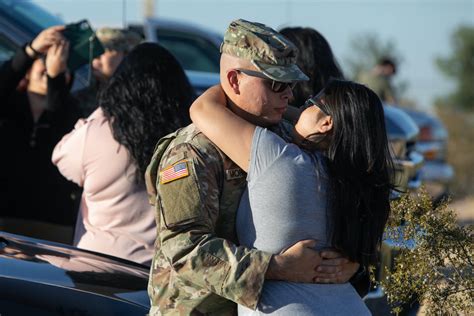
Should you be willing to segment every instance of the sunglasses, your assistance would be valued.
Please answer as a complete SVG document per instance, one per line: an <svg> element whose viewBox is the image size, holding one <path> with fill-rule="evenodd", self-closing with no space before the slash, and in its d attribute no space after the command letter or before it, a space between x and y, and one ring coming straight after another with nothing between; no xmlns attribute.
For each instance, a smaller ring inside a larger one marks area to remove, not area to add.
<svg viewBox="0 0 474 316"><path fill-rule="evenodd" d="M276 93L280 93L284 91L289 87L293 90L297 83L298 82L282 82L269 79L266 75L260 72L246 69L242 69L239 68L235 69L234 70L245 74L249 76L257 77L265 80L265 82L268 82L268 85L272 91Z"/></svg>
<svg viewBox="0 0 474 316"><path fill-rule="evenodd" d="M305 109L311 106L315 106L321 110L325 115L330 116L330 115L326 109L326 105L323 103L319 101L322 95L321 93L313 97L309 96L311 97L305 102L304 106L304 110Z"/></svg>

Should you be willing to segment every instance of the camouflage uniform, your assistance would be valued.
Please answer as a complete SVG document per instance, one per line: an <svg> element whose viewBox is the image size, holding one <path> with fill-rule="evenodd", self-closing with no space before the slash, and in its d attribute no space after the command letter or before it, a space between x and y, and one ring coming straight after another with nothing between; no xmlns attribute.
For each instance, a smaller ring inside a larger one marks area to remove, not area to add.
<svg viewBox="0 0 474 316"><path fill-rule="evenodd" d="M104 27L96 30L96 35L106 50L113 50L127 53L131 50L143 40L136 32L114 28ZM87 87L81 90L76 92L74 96L80 101L80 106L82 111L82 115L85 117L89 116L97 107L97 95L104 85L102 82L94 78L93 78Z"/></svg>
<svg viewBox="0 0 474 316"><path fill-rule="evenodd" d="M358 76L357 81L366 85L376 93L382 101L386 102L389 100L395 100L395 93L390 81L390 78L385 76L375 74L371 72L363 72Z"/></svg>
<svg viewBox="0 0 474 316"><path fill-rule="evenodd" d="M226 156L205 136L193 124L161 139L146 173L146 180L150 201L156 208L157 233L156 252L152 263L148 289L151 300L150 315L236 315L235 302L251 308L256 308L268 266L272 255L255 249L237 246L235 226L236 211L246 183L246 174ZM261 25L240 20L231 23L221 48L223 52L245 58L245 49L238 50L239 46L253 49L254 53L268 48L267 52L255 57L258 62L277 51L280 55L271 62L275 68L270 71L281 81L282 76L289 81L299 80L305 76L296 71L286 55L296 56L293 49L288 49L293 45L276 32ZM288 130L280 124L275 131L288 137ZM259 40L254 37L263 31L268 34ZM225 45L234 46L235 51L241 51L240 56ZM285 73L284 63L288 63L289 74ZM277 46L278 49L269 50L268 45ZM270 69L269 65L264 65L265 69Z"/></svg>

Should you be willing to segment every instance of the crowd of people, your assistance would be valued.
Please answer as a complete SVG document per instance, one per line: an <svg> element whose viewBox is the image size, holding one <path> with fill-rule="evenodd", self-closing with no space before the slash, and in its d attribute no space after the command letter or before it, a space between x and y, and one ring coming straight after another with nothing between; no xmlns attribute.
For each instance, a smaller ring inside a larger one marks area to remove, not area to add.
<svg viewBox="0 0 474 316"><path fill-rule="evenodd" d="M230 315L289 314L308 315L371 314L361 299L369 289L368 267L376 262L383 231L390 210L389 199L392 164L387 142L382 102L396 102L388 78L395 73L395 64L387 58L359 80L362 84L346 80L327 40L314 29L297 27L285 28L278 32L260 23L237 20L230 23L221 46L220 83L197 98L183 69L172 54L157 43L144 43L138 34L127 30L104 28L95 31L106 52L91 61L94 80L83 90L73 93L70 89L75 76L67 70L69 43L63 35L64 26L54 26L43 31L0 68L1 98L6 101L0 109L0 136L10 149L2 158L5 166L11 166L1 174L0 191L2 202L0 229L67 242L80 248L104 253L150 266L149 291L151 306L150 315ZM72 241L64 226L75 226ZM28 227L17 219L31 220Z"/></svg>

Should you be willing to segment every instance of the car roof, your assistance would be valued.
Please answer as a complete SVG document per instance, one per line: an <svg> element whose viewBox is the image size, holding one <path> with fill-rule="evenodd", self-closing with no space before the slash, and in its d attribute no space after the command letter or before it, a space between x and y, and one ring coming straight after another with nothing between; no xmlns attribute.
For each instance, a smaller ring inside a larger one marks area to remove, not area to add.
<svg viewBox="0 0 474 316"><path fill-rule="evenodd" d="M142 307L146 311L149 307L149 302L146 290L148 280L149 268L136 263L106 255L96 253L57 243L6 233L0 231L0 280L16 280L33 285L47 285L51 287L60 287L65 289L88 293L92 296L101 296L127 304Z"/></svg>
<svg viewBox="0 0 474 316"><path fill-rule="evenodd" d="M175 20L159 17L161 18L149 18L145 19L145 24L153 25L160 29L168 29L176 31L180 31L185 33L196 34L206 38L212 42L218 47L219 47L223 39L223 35L219 33L209 29L193 23ZM151 34L147 34L149 38L153 38Z"/></svg>
<svg viewBox="0 0 474 316"><path fill-rule="evenodd" d="M393 140L402 139L408 141L414 141L418 137L419 131L418 127L412 118L407 114L399 108L389 105L384 105L385 123L386 121L387 135L389 140Z"/></svg>

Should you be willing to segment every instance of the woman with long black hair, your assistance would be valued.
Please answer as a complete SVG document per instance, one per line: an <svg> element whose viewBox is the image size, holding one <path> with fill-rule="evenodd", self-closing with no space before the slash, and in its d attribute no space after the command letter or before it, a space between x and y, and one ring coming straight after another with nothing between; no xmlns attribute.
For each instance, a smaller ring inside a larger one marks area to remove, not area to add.
<svg viewBox="0 0 474 316"><path fill-rule="evenodd" d="M332 80L317 97L308 100L293 131L293 143L288 143L267 129L256 126L242 119L225 107L226 99L220 87L214 87L202 95L191 107L191 118L200 130L247 173L248 188L242 197L237 215L237 232L240 244L277 254L296 242L302 240L317 239L316 249L334 247L352 261L358 262L365 267L375 263L385 224L390 213L389 194L391 187L390 167L391 161L386 134L382 104L374 92L362 85L347 81ZM314 315L366 315L370 313L360 297L350 283L338 284L306 284L266 280L256 312L239 305L239 314Z"/></svg>
<svg viewBox="0 0 474 316"><path fill-rule="evenodd" d="M88 118L77 123L75 129L58 143L53 154L53 161L65 177L75 182L84 188L74 238L74 246L108 254L149 265L153 255L156 230L153 207L149 205L144 180L145 170L152 156L154 147L159 138L189 123L188 109L194 96L192 88L183 70L175 58L165 49L157 44L145 43L139 45L128 54L99 96L99 108Z"/></svg>

